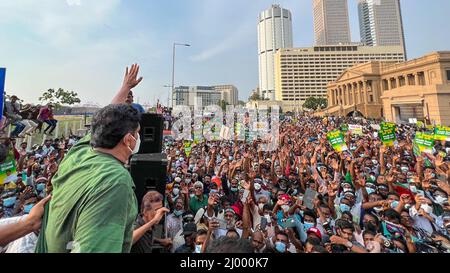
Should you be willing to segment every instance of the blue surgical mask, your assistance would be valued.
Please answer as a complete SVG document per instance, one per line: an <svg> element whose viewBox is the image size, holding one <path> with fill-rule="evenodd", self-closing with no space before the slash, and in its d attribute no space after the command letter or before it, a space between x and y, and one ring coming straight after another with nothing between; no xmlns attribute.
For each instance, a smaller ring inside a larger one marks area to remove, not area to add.
<svg viewBox="0 0 450 273"><path fill-rule="evenodd" d="M196 245L195 248L195 252L193 253L201 253L202 247L202 245Z"/></svg>
<svg viewBox="0 0 450 273"><path fill-rule="evenodd" d="M397 201L393 201L391 204L391 208L395 209L399 204L399 202Z"/></svg>
<svg viewBox="0 0 450 273"><path fill-rule="evenodd" d="M239 189L236 187L231 187L231 191L233 192L237 192Z"/></svg>
<svg viewBox="0 0 450 273"><path fill-rule="evenodd" d="M7 208L10 208L14 206L16 202L16 197L14 196L3 200L3 206Z"/></svg>
<svg viewBox="0 0 450 273"><path fill-rule="evenodd" d="M25 205L24 208L23 212L26 214L29 214L31 210L34 206L35 204L32 203L32 204Z"/></svg>
<svg viewBox="0 0 450 273"><path fill-rule="evenodd" d="M276 242L275 245L276 250L281 253L287 252L286 251L286 244L283 242Z"/></svg>
<svg viewBox="0 0 450 273"><path fill-rule="evenodd" d="M36 185L36 189L38 192L42 192L45 188L45 184L41 183Z"/></svg>
<svg viewBox="0 0 450 273"><path fill-rule="evenodd" d="M181 216L184 212L184 210L175 210L174 209L173 214L177 217Z"/></svg>
<svg viewBox="0 0 450 273"><path fill-rule="evenodd" d="M349 206L346 204L340 204L340 210L343 214L343 212L347 212L351 210L350 206Z"/></svg>
<svg viewBox="0 0 450 273"><path fill-rule="evenodd" d="M366 187L366 191L369 195L375 192L376 192L376 190L372 188Z"/></svg>
<svg viewBox="0 0 450 273"><path fill-rule="evenodd" d="M309 230L309 229L314 227L314 223L306 222L304 222L304 225L303 223L305 231Z"/></svg>

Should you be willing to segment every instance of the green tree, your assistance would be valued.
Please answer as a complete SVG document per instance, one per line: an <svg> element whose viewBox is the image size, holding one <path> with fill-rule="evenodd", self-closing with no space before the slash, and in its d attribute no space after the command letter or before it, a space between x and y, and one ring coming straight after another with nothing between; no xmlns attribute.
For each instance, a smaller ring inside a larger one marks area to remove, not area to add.
<svg viewBox="0 0 450 273"><path fill-rule="evenodd" d="M238 103L239 106L244 106L247 104L243 101L239 100Z"/></svg>
<svg viewBox="0 0 450 273"><path fill-rule="evenodd" d="M224 100L220 100L218 103L218 105L223 109L221 110L226 111L226 109L229 104L230 103L228 103Z"/></svg>
<svg viewBox="0 0 450 273"><path fill-rule="evenodd" d="M260 101L262 100L261 96L257 93L254 93L250 96L249 101Z"/></svg>
<svg viewBox="0 0 450 273"><path fill-rule="evenodd" d="M326 99L325 98L321 98L309 97L302 106L306 109L313 110L315 111L319 109L326 109L328 104Z"/></svg>
<svg viewBox="0 0 450 273"><path fill-rule="evenodd" d="M78 98L78 94L72 91L65 91L64 89L60 88L59 89L55 91L55 89L49 89L43 93L41 97L38 99L44 104L50 104L48 103L54 104L56 109L58 109L63 106L68 106L76 104L81 102L82 101Z"/></svg>

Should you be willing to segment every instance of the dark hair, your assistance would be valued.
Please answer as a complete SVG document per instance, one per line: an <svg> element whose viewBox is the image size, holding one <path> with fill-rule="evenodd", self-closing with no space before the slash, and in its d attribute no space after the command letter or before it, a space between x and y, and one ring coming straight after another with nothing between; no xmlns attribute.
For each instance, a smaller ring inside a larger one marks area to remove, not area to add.
<svg viewBox="0 0 450 273"><path fill-rule="evenodd" d="M329 254L329 253L325 248L320 245L314 245L313 247L313 251L318 253L325 254Z"/></svg>
<svg viewBox="0 0 450 273"><path fill-rule="evenodd" d="M138 128L140 120L140 113L130 105L124 104L117 105L109 105L97 112L94 116L92 122L91 145L95 148L100 148L111 149L117 146L118 144L126 134L134 132Z"/></svg>
<svg viewBox="0 0 450 273"><path fill-rule="evenodd" d="M342 230L345 229L351 229L353 233L353 231L355 231L354 225L346 220L342 219L338 219L336 222L336 227L342 229Z"/></svg>
<svg viewBox="0 0 450 273"><path fill-rule="evenodd" d="M238 253L253 253L254 249L250 241L245 239L235 239L230 237L224 236L216 240L214 240L208 245L206 249L206 253L229 253L233 254Z"/></svg>
<svg viewBox="0 0 450 273"><path fill-rule="evenodd" d="M389 209L385 211L384 212L384 217L385 217L390 221L389 219L396 219L400 222L401 221L401 217L399 213L395 210L393 209Z"/></svg>
<svg viewBox="0 0 450 273"><path fill-rule="evenodd" d="M284 237L288 238L289 241L289 237L287 233L283 231L278 231L277 233L276 231L276 236L275 237L279 235L286 236Z"/></svg>
<svg viewBox="0 0 450 273"><path fill-rule="evenodd" d="M377 232L373 230L369 229L365 229L363 232L363 236L367 234L369 234L375 236L377 235Z"/></svg>
<svg viewBox="0 0 450 273"><path fill-rule="evenodd" d="M197 237L203 235L207 235L207 230L203 229L201 229L197 231Z"/></svg>
<svg viewBox="0 0 450 273"><path fill-rule="evenodd" d="M1 144L0 145L0 163L3 163L6 159L8 153L8 149L5 145Z"/></svg>
<svg viewBox="0 0 450 273"><path fill-rule="evenodd" d="M316 213L313 210L307 209L304 212L303 217L304 219L304 216L309 216L313 218L315 223L317 221L317 217Z"/></svg>
<svg viewBox="0 0 450 273"><path fill-rule="evenodd" d="M164 198L162 194L158 192L154 191L149 191L151 192L145 193L147 194L143 197L141 205L141 213L144 213L145 209L151 204L149 203L158 202L163 202L164 200Z"/></svg>
<svg viewBox="0 0 450 273"><path fill-rule="evenodd" d="M314 246L322 245L321 244L321 240L319 238L315 237L308 237L306 241L306 244L305 245L309 243L310 244Z"/></svg>

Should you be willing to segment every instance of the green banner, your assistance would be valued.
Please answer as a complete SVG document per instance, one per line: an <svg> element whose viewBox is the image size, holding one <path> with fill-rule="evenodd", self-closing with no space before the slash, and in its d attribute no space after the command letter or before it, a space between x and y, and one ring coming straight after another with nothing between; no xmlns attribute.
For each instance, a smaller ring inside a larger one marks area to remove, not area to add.
<svg viewBox="0 0 450 273"><path fill-rule="evenodd" d="M0 164L0 185L4 185L5 181L16 182L17 180L17 173L14 156L12 152L10 152L7 157L3 164Z"/></svg>
<svg viewBox="0 0 450 273"><path fill-rule="evenodd" d="M434 145L434 136L433 134L423 133L417 132L416 135L415 140L414 140L417 147L418 148L419 148L420 153L425 153L432 154L432 152Z"/></svg>
<svg viewBox="0 0 450 273"><path fill-rule="evenodd" d="M190 141L186 141L184 144L184 150L187 157L189 157L191 153L192 149L192 145Z"/></svg>
<svg viewBox="0 0 450 273"><path fill-rule="evenodd" d="M335 151L340 152L346 151L349 149L348 148L345 142L344 137L341 131L340 130L336 130L331 132L330 131L327 135L327 138Z"/></svg>
<svg viewBox="0 0 450 273"><path fill-rule="evenodd" d="M381 128L379 134L380 137L384 145L388 147L393 146L394 146L394 142L396 141L396 125L393 123L387 123L383 122L380 126Z"/></svg>
<svg viewBox="0 0 450 273"><path fill-rule="evenodd" d="M435 133L435 140L440 140L440 141L444 140L446 141L450 141L450 129L449 127L441 126L436 126L434 133Z"/></svg>

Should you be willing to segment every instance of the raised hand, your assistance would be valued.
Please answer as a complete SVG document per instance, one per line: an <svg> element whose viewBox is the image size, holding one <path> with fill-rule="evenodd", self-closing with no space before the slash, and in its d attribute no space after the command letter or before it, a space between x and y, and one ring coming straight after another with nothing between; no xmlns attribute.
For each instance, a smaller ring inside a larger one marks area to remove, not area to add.
<svg viewBox="0 0 450 273"><path fill-rule="evenodd" d="M138 64L133 64L130 70L127 66L126 70L122 87L127 89L130 90L138 85L143 79L143 77L138 77L139 70L140 68Z"/></svg>

